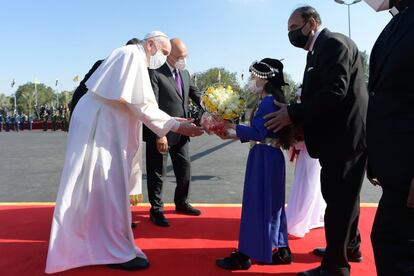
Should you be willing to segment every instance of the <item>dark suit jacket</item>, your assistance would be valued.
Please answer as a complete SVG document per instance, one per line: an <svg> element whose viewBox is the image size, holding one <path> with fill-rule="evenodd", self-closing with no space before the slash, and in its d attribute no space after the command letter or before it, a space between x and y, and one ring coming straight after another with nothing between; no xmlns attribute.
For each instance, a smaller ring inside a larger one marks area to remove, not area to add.
<svg viewBox="0 0 414 276"><path fill-rule="evenodd" d="M354 42L342 34L330 32L328 29L324 29L317 38L314 45L313 51L308 53L308 60L304 74L301 99L301 103L290 105L287 110L293 122L297 124L303 124L305 141L310 156L317 158L332 158L347 159L366 148L366 132L365 126L368 96L367 89L364 79L364 74L362 60L357 47Z"/></svg>
<svg viewBox="0 0 414 276"><path fill-rule="evenodd" d="M88 90L85 84L86 82L104 60L99 60L95 62L95 63L86 75L74 92L72 98L70 105L70 114L72 114L72 112L75 108L76 105L82 96L86 94L87 90Z"/></svg>
<svg viewBox="0 0 414 276"><path fill-rule="evenodd" d="M367 123L368 162L374 176L378 177L383 186L391 184L395 186L401 184L399 188L407 193L409 184L414 175L414 87L413 83L414 73L414 1L403 1L404 5L401 9L400 14L393 18L383 31L376 42L371 53L369 87L370 94Z"/></svg>
<svg viewBox="0 0 414 276"><path fill-rule="evenodd" d="M201 94L197 88L193 83L189 73L187 70L179 70L183 85L183 97L180 96L175 80L166 62L165 64L158 69L155 70L149 69L149 74L154 93L160 108L162 110L173 117L181 117L186 118L188 114L189 97L198 105L200 105ZM175 145L180 141L181 135L171 132L167 133L168 145ZM144 125L143 135L144 141L149 142L155 140L157 136L147 128Z"/></svg>

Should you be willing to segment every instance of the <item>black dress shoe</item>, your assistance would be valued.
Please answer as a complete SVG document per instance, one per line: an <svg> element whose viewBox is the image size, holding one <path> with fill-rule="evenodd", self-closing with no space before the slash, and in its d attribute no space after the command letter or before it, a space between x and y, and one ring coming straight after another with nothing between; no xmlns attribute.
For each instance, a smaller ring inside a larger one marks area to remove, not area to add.
<svg viewBox="0 0 414 276"><path fill-rule="evenodd" d="M283 264L291 264L292 262L292 255L290 250L289 247L284 247L282 248L278 248L278 250L273 253L272 260L272 264L276 265Z"/></svg>
<svg viewBox="0 0 414 276"><path fill-rule="evenodd" d="M128 271L141 270L149 267L149 263L146 259L138 257L135 258L127 262L118 264L109 264L108 267L116 269L126 270Z"/></svg>
<svg viewBox="0 0 414 276"><path fill-rule="evenodd" d="M137 227L138 224L134 222L131 223L131 228L133 229Z"/></svg>
<svg viewBox="0 0 414 276"><path fill-rule="evenodd" d="M163 213L164 212L158 211L156 212L150 211L150 219L155 225L163 227L167 227L170 225L168 220L165 217Z"/></svg>
<svg viewBox="0 0 414 276"><path fill-rule="evenodd" d="M188 215L197 216L201 215L201 211L195 208L189 204L185 204L187 205L180 206L176 206L176 212L179 213Z"/></svg>
<svg viewBox="0 0 414 276"><path fill-rule="evenodd" d="M358 263L362 262L363 258L360 251L354 252L347 251L347 257L349 262L354 262ZM320 257L324 257L326 253L326 248L316 248L313 250L313 254Z"/></svg>
<svg viewBox="0 0 414 276"><path fill-rule="evenodd" d="M297 275L300 276L332 276L335 274L330 274L329 272L325 270L321 267L320 266L318 267L313 269L298 273Z"/></svg>
<svg viewBox="0 0 414 276"><path fill-rule="evenodd" d="M216 260L216 265L224 269L231 270L248 270L251 266L251 261L249 257L245 255L240 252L232 252L229 257L224 258Z"/></svg>

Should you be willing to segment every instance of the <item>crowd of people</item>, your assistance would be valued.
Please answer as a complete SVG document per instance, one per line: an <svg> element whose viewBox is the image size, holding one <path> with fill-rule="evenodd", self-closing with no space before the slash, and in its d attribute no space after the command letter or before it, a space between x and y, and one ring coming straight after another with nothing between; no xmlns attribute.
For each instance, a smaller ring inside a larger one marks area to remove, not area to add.
<svg viewBox="0 0 414 276"><path fill-rule="evenodd" d="M365 82L361 53L356 44L343 34L332 32L323 26L321 16L313 7L305 6L294 9L288 20L289 40L292 45L308 52L300 101L287 104L281 88L285 85L281 61L268 57L250 65L249 90L260 98L248 125L225 123L225 129L215 133L222 139L233 139L251 143L245 174L238 248L227 257L215 261L220 268L232 270L245 270L250 268L253 260L266 264L291 264L295 254L289 247L288 230L300 237L314 227L325 226L326 247L313 249L314 254L323 257L320 266L297 275L351 275L350 262L363 262L359 229L360 202L359 195L366 169L371 183L382 186L383 194L378 207L371 236L378 275L414 275L414 171L412 164L414 131L413 100L410 78L413 74L414 55L411 49L414 39L414 0L383 1L379 0L364 0L376 10L390 10L394 17L378 39L371 53L369 86ZM148 192L151 205L148 216L156 226L168 227L170 223L163 213L162 191L166 154L170 154L177 182L174 199L177 213L198 216L202 212L189 203L190 169L188 146L190 138L202 135L204 130L187 117L189 97L199 105L200 95L185 68L187 53L185 45L180 39L169 39L163 32L153 31L143 38L116 49L89 72L83 83L85 87L73 112L66 156L53 218L46 267L47 274L82 266L106 264L113 268L135 270L146 268L150 265L146 255L135 243L131 225L130 195L141 192L142 170L142 127L146 125ZM294 185L299 185L288 203L288 217L285 211L285 159L281 150L293 147L299 154ZM393 141L404 142L404 150L392 145Z"/></svg>
<svg viewBox="0 0 414 276"><path fill-rule="evenodd" d="M41 105L40 107L35 107L34 114L26 114L22 112L18 112L17 110L9 111L6 107L0 108L0 131L16 131L16 132L25 130L42 129L46 131L49 129L55 131L59 129L64 131L68 131L69 125L69 108L61 105L59 107L44 105L46 106Z"/></svg>

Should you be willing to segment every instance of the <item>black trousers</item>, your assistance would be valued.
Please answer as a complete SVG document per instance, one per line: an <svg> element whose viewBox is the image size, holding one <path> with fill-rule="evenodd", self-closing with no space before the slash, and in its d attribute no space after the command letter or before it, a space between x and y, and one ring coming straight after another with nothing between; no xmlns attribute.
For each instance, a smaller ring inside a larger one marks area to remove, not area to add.
<svg viewBox="0 0 414 276"><path fill-rule="evenodd" d="M332 275L350 275L350 268L347 257L347 252L359 250L361 240L358 229L358 223L360 212L360 198L359 196L365 172L366 156L366 152L360 152L348 160L340 160L333 158L320 158L321 168L321 189L323 197L327 204L324 220L325 225L326 249L326 254L322 261L322 267L330 271Z"/></svg>
<svg viewBox="0 0 414 276"><path fill-rule="evenodd" d="M147 182L148 195L152 210L153 211L163 211L162 190L166 172L166 167L168 155L159 153L156 147L156 141L151 141L146 143L146 160ZM182 206L188 203L188 198L191 174L191 165L188 147L189 142L188 138L182 136L180 140L176 145L170 146L169 151L169 155L170 155L176 180L176 186L174 198L174 202L176 206Z"/></svg>
<svg viewBox="0 0 414 276"><path fill-rule="evenodd" d="M389 187L383 186L383 193L378 207L371 234L371 238L374 254L377 272L378 276L385 276L414 275L414 209L406 207L408 194ZM398 183L391 183L397 186Z"/></svg>

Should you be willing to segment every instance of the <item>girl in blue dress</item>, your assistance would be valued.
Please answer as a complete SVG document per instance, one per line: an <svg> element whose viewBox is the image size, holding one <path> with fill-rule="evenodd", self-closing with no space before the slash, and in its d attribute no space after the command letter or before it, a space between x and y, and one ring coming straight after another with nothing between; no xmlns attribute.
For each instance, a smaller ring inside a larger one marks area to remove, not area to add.
<svg viewBox="0 0 414 276"><path fill-rule="evenodd" d="M282 90L282 86L286 85L283 76L283 64L278 60L267 58L254 63L250 66L251 78L249 85L250 91L260 94L260 100L251 120L251 126L229 124L229 129L235 129L235 135L229 135L221 138L234 138L246 142L250 141L251 146L246 167L242 207L239 242L238 250L231 253L229 257L217 260L217 265L222 268L234 270L239 269L250 269L252 259L259 263L278 264L290 264L292 260L291 252L288 246L288 239L287 224L284 207L285 201L285 163L284 156L280 148L289 148L293 136L290 128L283 129L277 133L267 130L264 125L265 121L264 116L278 109L273 101L286 102Z"/></svg>

